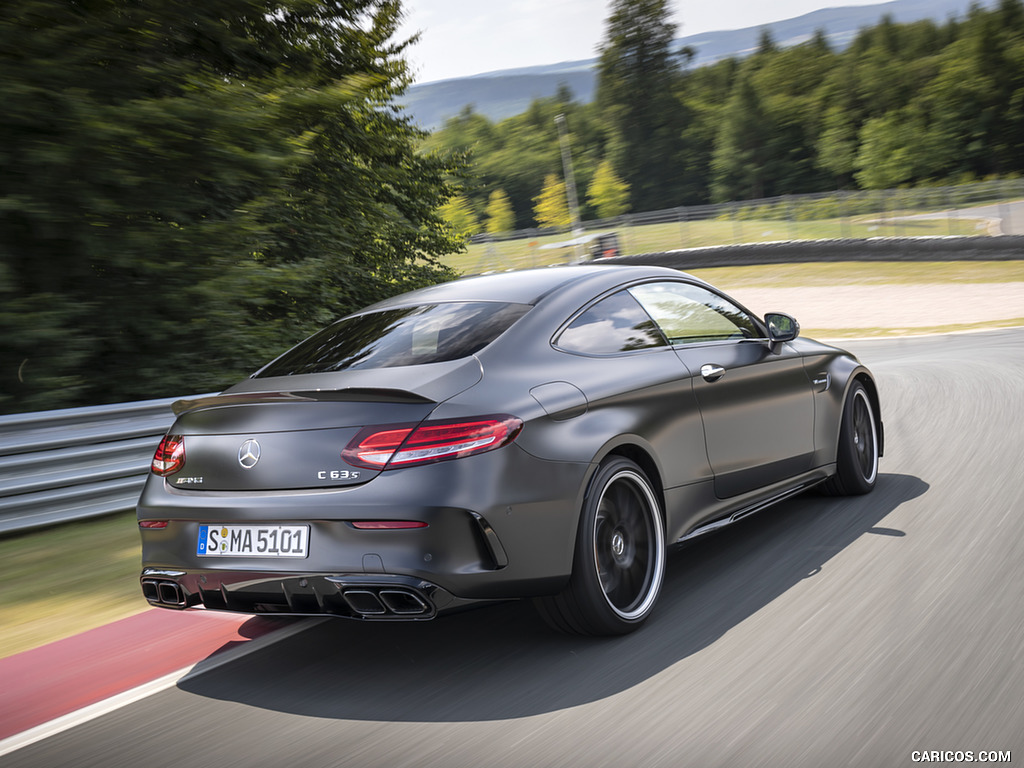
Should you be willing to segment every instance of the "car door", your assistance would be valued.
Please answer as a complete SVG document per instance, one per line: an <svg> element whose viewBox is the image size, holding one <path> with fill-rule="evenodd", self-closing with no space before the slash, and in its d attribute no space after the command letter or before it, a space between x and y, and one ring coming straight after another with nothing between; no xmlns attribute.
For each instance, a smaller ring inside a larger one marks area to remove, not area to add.
<svg viewBox="0 0 1024 768"><path fill-rule="evenodd" d="M705 287L684 282L664 281L635 286L629 290L659 326L692 376L694 392L703 420L708 458L713 471L716 497L727 498L791 477L810 469L814 448L814 405L812 385L804 369L801 356L788 344L769 344L760 326L741 307Z"/></svg>
<svg viewBox="0 0 1024 768"><path fill-rule="evenodd" d="M565 356L558 366L561 391L571 383L585 400L587 415L576 422L581 445L598 434L603 441L624 435L638 436L648 441L655 455L663 460L661 481L667 489L713 479L707 457L700 411L694 396L690 373L646 312L626 290L620 290L597 301L577 314L555 338L553 347ZM564 440L567 432L563 429L558 432ZM575 441L569 440L566 449L570 449Z"/></svg>

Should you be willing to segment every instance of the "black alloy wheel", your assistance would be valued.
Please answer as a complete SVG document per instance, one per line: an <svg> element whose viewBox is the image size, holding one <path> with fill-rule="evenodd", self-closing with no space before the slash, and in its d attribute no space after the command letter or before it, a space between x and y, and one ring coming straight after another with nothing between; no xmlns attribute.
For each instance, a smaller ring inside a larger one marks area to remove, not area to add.
<svg viewBox="0 0 1024 768"><path fill-rule="evenodd" d="M857 381L850 387L842 415L837 457L837 473L821 486L828 495L860 495L870 492L877 482L879 454L878 428L870 397L862 383Z"/></svg>
<svg viewBox="0 0 1024 768"><path fill-rule="evenodd" d="M636 630L650 615L659 595L665 568L665 544L660 502L647 476L639 466L626 458L615 456L602 463L593 479L583 507L578 533L572 576L566 589L557 596L536 600L538 608L549 624L562 631L591 635L620 635Z"/></svg>

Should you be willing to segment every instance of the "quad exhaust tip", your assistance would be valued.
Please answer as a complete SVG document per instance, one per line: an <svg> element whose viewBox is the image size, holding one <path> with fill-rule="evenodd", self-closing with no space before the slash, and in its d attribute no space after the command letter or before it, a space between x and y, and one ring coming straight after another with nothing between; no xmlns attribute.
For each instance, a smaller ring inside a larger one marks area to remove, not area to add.
<svg viewBox="0 0 1024 768"><path fill-rule="evenodd" d="M143 594L149 602L163 606L182 608L186 607L186 598L178 582L152 579L143 579L142 584Z"/></svg>
<svg viewBox="0 0 1024 768"><path fill-rule="evenodd" d="M427 601L412 590L389 588L362 588L360 589L347 589L342 594L349 606L357 615L367 617L412 616L430 614L431 608Z"/></svg>

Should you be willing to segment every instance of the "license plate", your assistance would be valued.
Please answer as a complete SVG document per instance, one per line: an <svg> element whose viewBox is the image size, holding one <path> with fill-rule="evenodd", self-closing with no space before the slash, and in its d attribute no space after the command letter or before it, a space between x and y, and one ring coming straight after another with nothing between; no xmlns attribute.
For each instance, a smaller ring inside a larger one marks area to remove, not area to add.
<svg viewBox="0 0 1024 768"><path fill-rule="evenodd" d="M206 524L199 526L197 549L197 556L284 557L304 558L308 555L309 525L218 525Z"/></svg>

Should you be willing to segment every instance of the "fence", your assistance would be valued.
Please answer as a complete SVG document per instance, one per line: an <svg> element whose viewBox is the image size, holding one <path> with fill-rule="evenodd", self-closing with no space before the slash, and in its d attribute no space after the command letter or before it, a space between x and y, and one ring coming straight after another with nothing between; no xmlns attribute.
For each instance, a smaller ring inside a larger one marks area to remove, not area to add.
<svg viewBox="0 0 1024 768"><path fill-rule="evenodd" d="M621 255L663 252L677 249L746 243L891 237L1024 234L1024 178L944 187L807 194L711 205L680 207L582 223L582 231L570 233L568 229L524 230L497 235L478 235L471 239L468 252L450 260L453 267L467 274L544 265L586 258L586 244L600 233L616 232Z"/></svg>
<svg viewBox="0 0 1024 768"><path fill-rule="evenodd" d="M154 451L161 437L173 421L171 405L178 397L122 404L0 416L0 534L134 509Z"/></svg>

